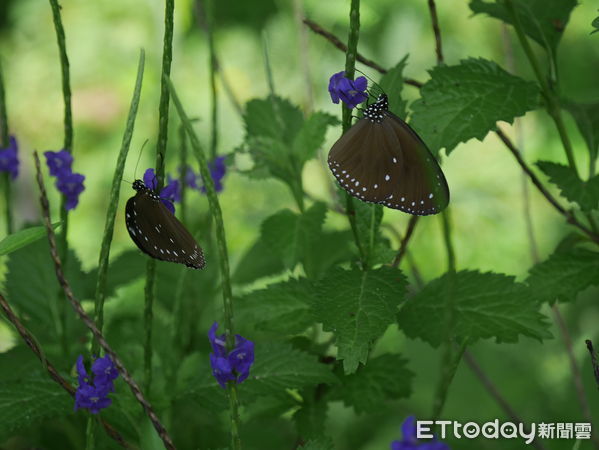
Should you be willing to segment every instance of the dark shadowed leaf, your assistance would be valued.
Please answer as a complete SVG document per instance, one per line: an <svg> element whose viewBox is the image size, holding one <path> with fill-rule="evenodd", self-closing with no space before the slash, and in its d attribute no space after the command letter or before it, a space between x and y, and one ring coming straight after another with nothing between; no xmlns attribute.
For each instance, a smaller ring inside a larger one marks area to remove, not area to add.
<svg viewBox="0 0 599 450"><path fill-rule="evenodd" d="M495 273L482 273L474 271L462 271L455 274L453 281L450 274L446 274L428 284L417 294L405 303L398 315L399 327L411 338L419 338L436 347L442 343L448 334L447 327L448 307L451 303L450 296L453 292L454 314L453 335L472 343L480 339L495 338L497 342L517 342L520 335L541 340L550 336L545 318L539 311L540 304L533 298L525 285L515 281L514 277Z"/></svg>
<svg viewBox="0 0 599 450"><path fill-rule="evenodd" d="M321 280L316 285L318 295L314 297L312 307L316 319L323 323L324 329L335 334L338 351L337 359L343 360L345 373L354 373L360 363L366 363L371 343L382 335L389 324L393 322L399 304L404 300L406 280L403 274L398 270L387 267L382 267L376 270L362 271L358 269L346 270L334 268Z"/></svg>
<svg viewBox="0 0 599 450"><path fill-rule="evenodd" d="M388 96L389 104L389 110L404 120L407 114L406 109L407 102L402 99L401 93L403 86L403 71L407 63L407 54L400 62L380 78L379 85ZM376 88L374 88L374 92L376 92Z"/></svg>
<svg viewBox="0 0 599 450"><path fill-rule="evenodd" d="M282 272L285 268L281 258L276 253L271 251L269 246L260 236L242 257L240 261L236 267L232 278L234 283L241 284L248 284L260 278L277 274Z"/></svg>
<svg viewBox="0 0 599 450"><path fill-rule="evenodd" d="M475 138L481 140L491 131L495 129L497 121L512 122L514 118L522 115L538 106L539 92L536 84L527 81L508 73L494 62L480 58L461 60L459 65L449 66L438 66L430 71L431 78L421 89L421 98L412 104L413 113L411 124L435 155L443 146L448 153L460 143Z"/></svg>
<svg viewBox="0 0 599 450"><path fill-rule="evenodd" d="M599 147L599 102L587 103L578 103L570 101L565 101L564 104L565 108L570 112L576 122L578 128L588 147L591 160L595 161L597 158Z"/></svg>
<svg viewBox="0 0 599 450"><path fill-rule="evenodd" d="M599 174L586 181L581 180L571 167L560 164L546 161L540 161L535 164L549 177L550 182L559 187L561 194L571 202L575 202L580 206L583 211L590 211L599 207Z"/></svg>

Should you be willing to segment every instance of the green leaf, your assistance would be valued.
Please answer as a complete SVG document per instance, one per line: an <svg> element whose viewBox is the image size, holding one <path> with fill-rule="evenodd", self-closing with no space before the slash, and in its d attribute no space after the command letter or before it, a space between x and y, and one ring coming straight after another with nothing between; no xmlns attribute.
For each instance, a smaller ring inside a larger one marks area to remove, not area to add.
<svg viewBox="0 0 599 450"><path fill-rule="evenodd" d="M318 386L305 388L300 394L303 400L300 408L294 413L293 418L297 428L299 436L304 440L314 438L318 438L323 437L325 433L328 407L328 402L326 396L321 395L321 390Z"/></svg>
<svg viewBox="0 0 599 450"><path fill-rule="evenodd" d="M355 216L357 233L359 234L360 243L366 254L369 268L379 263L387 263L390 259L380 260L381 256L385 257L383 249L385 246L380 230L380 226L384 212L382 205L371 204L359 201L354 201Z"/></svg>
<svg viewBox="0 0 599 450"><path fill-rule="evenodd" d="M287 209L278 212L265 220L262 225L262 238L272 252L278 255L285 264L288 269L293 269L298 262L303 262L307 251L306 249L310 247L310 243L319 238L326 213L326 205L321 202L316 202L307 210L302 214L297 214Z"/></svg>
<svg viewBox="0 0 599 450"><path fill-rule="evenodd" d="M581 248L574 248L559 252L554 252L547 260L533 266L529 272L529 276L526 281L530 287L531 294L537 301L553 303L557 300L564 302L569 301L574 301L579 293L589 287L599 285L599 253Z"/></svg>
<svg viewBox="0 0 599 450"><path fill-rule="evenodd" d="M339 122L337 118L327 113L318 111L313 113L303 124L293 142L292 153L301 167L304 162L315 157L317 152L318 148L322 146L328 126L337 125Z"/></svg>
<svg viewBox="0 0 599 450"><path fill-rule="evenodd" d="M576 0L512 0L515 9L524 31L533 40L546 49L555 52L568 21L572 10L577 4ZM469 5L474 14L485 13L492 17L513 25L512 16L501 1L490 2L481 0L472 0Z"/></svg>
<svg viewBox="0 0 599 450"><path fill-rule="evenodd" d="M246 140L246 145L254 161L254 166L244 173L255 178L264 178L267 173L274 177L279 179L285 183L289 183L289 179L296 177L296 173L291 161L289 151L289 146L277 139L270 137L261 136L257 137L251 137Z"/></svg>
<svg viewBox="0 0 599 450"><path fill-rule="evenodd" d="M10 253L28 245L46 235L46 231L45 226L37 226L33 227L27 228L11 234L5 237L0 243L0 256L10 254ZM56 230L61 222L57 222L51 225Z"/></svg>
<svg viewBox="0 0 599 450"><path fill-rule="evenodd" d="M292 142L301 128L304 122L303 115L300 109L287 100L279 97L269 97L265 99L258 99L250 100L246 105L246 111L243 118L245 123L247 136L254 137L266 137L285 142Z"/></svg>
<svg viewBox="0 0 599 450"><path fill-rule="evenodd" d="M335 448L333 441L329 438L322 438L310 440L304 444L299 448L303 450L334 450Z"/></svg>
<svg viewBox="0 0 599 450"><path fill-rule="evenodd" d="M447 326L448 312L452 294L454 307L452 335L472 343L480 339L495 338L497 342L517 342L520 335L528 336L540 340L549 337L548 326L539 310L539 304L531 296L529 291L524 284L515 282L514 277L495 273L482 273L475 271L461 271L452 275L448 273L428 284L425 288L404 304L398 315L399 327L411 338L419 338L437 348L448 336Z"/></svg>
<svg viewBox="0 0 599 450"><path fill-rule="evenodd" d="M520 116L538 106L539 91L536 85L508 73L495 63L481 58L477 59L464 59L456 66L438 66L430 71L431 78L421 89L421 98L412 104L413 113L411 124L435 155L444 146L448 153L460 143L475 138L482 140L488 132L495 129L497 121L512 122L515 117Z"/></svg>
<svg viewBox="0 0 599 450"><path fill-rule="evenodd" d="M599 149L599 102L588 103L584 104L571 101L563 101L564 105L573 117L581 134L585 141L589 150L591 161L596 161Z"/></svg>
<svg viewBox="0 0 599 450"><path fill-rule="evenodd" d="M105 291L105 296L109 297L113 295L118 287L132 282L145 274L145 267L144 263L145 257L142 253L136 250L130 250L120 254L110 262L108 269L106 286ZM90 298L94 296L98 273L97 267L88 273L86 277L88 281L87 293L86 297Z"/></svg>
<svg viewBox="0 0 599 450"><path fill-rule="evenodd" d="M389 103L389 110L404 120L408 112L406 110L407 102L402 99L401 93L404 81L403 76L403 71L407 63L407 54L397 65L387 71L380 79L379 84L388 97Z"/></svg>
<svg viewBox="0 0 599 450"><path fill-rule="evenodd" d="M36 375L32 375L24 379L0 382L0 435L3 441L16 430L30 426L42 420L57 417L62 417L73 414L73 399L53 381L41 373Z"/></svg>
<svg viewBox="0 0 599 450"><path fill-rule="evenodd" d="M347 231L332 231L328 232L324 231L318 235L314 234L314 239L310 239L305 254L304 261L304 269L308 278L316 280L321 278L335 264L351 259L352 255L350 248L350 243L354 241L351 232Z"/></svg>
<svg viewBox="0 0 599 450"><path fill-rule="evenodd" d="M293 348L289 344L281 342L272 342L270 343L256 343L255 350L255 362L251 369L249 378L240 385L240 395L249 395L257 397L271 394L276 391L285 391L292 388L299 388L323 383L332 385L338 381L328 366L317 361L317 357Z"/></svg>
<svg viewBox="0 0 599 450"><path fill-rule="evenodd" d="M236 300L236 318L242 323L253 323L257 329L262 329L284 335L291 335L300 333L310 326L313 322L308 300L313 294L313 288L307 279L291 279L285 282L270 285L266 288L254 291Z"/></svg>
<svg viewBox="0 0 599 450"><path fill-rule="evenodd" d="M269 247L262 238L258 238L255 242L241 258L240 262L237 265L232 278L233 282L239 284L248 284L260 278L281 273L285 268L281 258L278 255L271 251Z"/></svg>
<svg viewBox="0 0 599 450"><path fill-rule="evenodd" d="M317 283L317 297L313 298L312 307L316 318L323 323L324 330L335 334L338 351L337 359L343 360L345 373L352 373L357 370L359 363L366 364L371 343L382 335L395 316L399 303L405 298L406 278L399 270L388 267L382 267L376 270L364 272L358 269L346 270L335 268L330 271L325 278Z"/></svg>
<svg viewBox="0 0 599 450"><path fill-rule="evenodd" d="M587 181L582 181L574 170L567 166L561 164L545 161L539 161L535 164L549 177L550 182L558 186L562 195L571 202L575 202L580 206L582 210L587 212L597 208L599 205L599 175L596 175Z"/></svg>
<svg viewBox="0 0 599 450"><path fill-rule="evenodd" d="M593 28L596 28L589 34L593 34L599 31L599 17L598 17L594 19L591 24Z"/></svg>
<svg viewBox="0 0 599 450"><path fill-rule="evenodd" d="M341 378L341 387L337 389L346 405L353 406L357 413L374 413L380 410L386 401L409 397L411 393L411 385L414 374L406 367L407 361L398 355L387 354L369 360L367 365L360 367L355 374L346 375Z"/></svg>

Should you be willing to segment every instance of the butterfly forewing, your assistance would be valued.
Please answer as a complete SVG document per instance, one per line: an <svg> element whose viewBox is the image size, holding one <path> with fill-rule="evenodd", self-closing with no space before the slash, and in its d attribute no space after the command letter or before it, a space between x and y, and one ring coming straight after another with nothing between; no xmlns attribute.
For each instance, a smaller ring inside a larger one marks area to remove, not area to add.
<svg viewBox="0 0 599 450"><path fill-rule="evenodd" d="M449 190L444 176L438 164L424 143L410 127L398 117L386 110L386 97L366 109L365 117L361 119L331 147L328 160L331 170L343 188L351 195L367 202L378 203L416 215L436 214L447 206L449 199Z"/></svg>
<svg viewBox="0 0 599 450"><path fill-rule="evenodd" d="M162 203L159 199L153 198L147 190L139 190L136 195L128 200L126 207L126 223L128 231L132 239L143 252L156 259L183 264L191 268L202 269L205 265L205 259L201 249L193 237L177 219Z"/></svg>

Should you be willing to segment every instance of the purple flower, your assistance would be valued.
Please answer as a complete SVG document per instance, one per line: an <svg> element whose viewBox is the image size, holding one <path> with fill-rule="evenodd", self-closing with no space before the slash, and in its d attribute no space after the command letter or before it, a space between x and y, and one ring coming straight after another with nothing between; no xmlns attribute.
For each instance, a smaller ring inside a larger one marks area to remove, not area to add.
<svg viewBox="0 0 599 450"><path fill-rule="evenodd" d="M12 179L14 180L18 175L19 160L18 159L18 145L16 140L14 136L10 136L9 141L8 147L4 148L0 148L0 172L5 172L10 173Z"/></svg>
<svg viewBox="0 0 599 450"><path fill-rule="evenodd" d="M191 167L187 166L185 168L181 167L179 167L179 173L182 174L185 172L184 177L184 181L186 185L193 189L199 189L197 182L198 175L195 174Z"/></svg>
<svg viewBox="0 0 599 450"><path fill-rule="evenodd" d="M328 89L333 102L337 104L339 100L343 101L350 110L366 100L368 96L365 92L367 88L367 79L362 76L353 81L345 77L345 72L341 71L331 76Z"/></svg>
<svg viewBox="0 0 599 450"><path fill-rule="evenodd" d="M220 193L223 189L222 179L223 179L226 173L225 156L219 156L214 160L208 163L208 169L209 167L211 177L214 183L215 191ZM205 185L201 187L201 191L204 193L206 192Z"/></svg>
<svg viewBox="0 0 599 450"><path fill-rule="evenodd" d="M178 180L173 180L168 176L168 184L162 188L159 195L162 202L173 215L175 212L174 202L180 201L180 192ZM158 181L153 168L149 168L144 172L143 180L146 187L156 192Z"/></svg>
<svg viewBox="0 0 599 450"><path fill-rule="evenodd" d="M217 380L221 387L225 388L227 381L234 380L238 383L243 382L249 375L250 368L254 361L254 343L237 334L235 348L227 354L226 347L225 335L216 336L216 331L219 323L215 322L210 329L208 333L209 340L213 351L210 355L210 360L214 376Z"/></svg>
<svg viewBox="0 0 599 450"><path fill-rule="evenodd" d="M391 444L391 450L450 450L450 447L445 443L435 440L422 443L418 442L417 437L416 420L415 416L409 416L403 423L401 428L402 432L402 441L393 441Z"/></svg>
<svg viewBox="0 0 599 450"><path fill-rule="evenodd" d="M65 209L68 210L74 209L78 205L79 196L85 189L83 182L85 179L84 175L65 171L60 174L57 179L56 184L57 189L66 197Z"/></svg>
<svg viewBox="0 0 599 450"><path fill-rule="evenodd" d="M77 367L79 385L75 394L75 411L82 408L87 409L93 414L97 414L101 410L111 405L112 401L108 396L109 393L114 391L113 381L118 377L118 372L114 364L108 355L104 357L96 359L93 364L91 369L94 376L93 381L85 368L82 354L77 359L76 369Z"/></svg>
<svg viewBox="0 0 599 450"><path fill-rule="evenodd" d="M71 173L71 169L73 158L71 154L66 150L64 149L57 152L52 151L48 151L44 152L45 158L50 171L50 175L59 177L63 174Z"/></svg>

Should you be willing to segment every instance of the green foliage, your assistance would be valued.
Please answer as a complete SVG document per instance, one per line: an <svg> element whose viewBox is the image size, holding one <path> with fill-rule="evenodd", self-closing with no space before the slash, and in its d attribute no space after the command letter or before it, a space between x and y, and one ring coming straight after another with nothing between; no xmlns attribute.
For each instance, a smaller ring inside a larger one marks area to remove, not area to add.
<svg viewBox="0 0 599 450"><path fill-rule="evenodd" d="M277 274L285 270L285 266L281 258L274 252L270 251L270 247L261 236L254 243L241 258L240 262L237 265L232 277L233 282L237 284L245 284L250 283L260 278Z"/></svg>
<svg viewBox="0 0 599 450"><path fill-rule="evenodd" d="M512 0L517 14L526 34L540 45L549 51L555 52L573 9L577 4L576 0ZM476 14L483 13L507 23L513 24L513 20L503 1L492 2L481 0L472 0L469 5L472 11Z"/></svg>
<svg viewBox="0 0 599 450"><path fill-rule="evenodd" d="M547 260L533 266L529 272L529 276L526 281L530 287L530 294L536 301L553 303L557 300L564 302L573 302L579 293L591 286L599 285L599 253L581 248L572 248L567 250L553 253Z"/></svg>
<svg viewBox="0 0 599 450"><path fill-rule="evenodd" d="M26 228L6 236L0 243L0 256L9 254L41 238L47 234L44 226L36 226L34 227ZM52 225L55 230L60 226L60 222L57 222Z"/></svg>
<svg viewBox="0 0 599 450"><path fill-rule="evenodd" d="M382 335L388 325L392 323L398 306L404 299L406 284L406 279L400 271L387 267L382 267L376 270L362 271L358 269L346 270L334 267L316 286L317 295L312 298L312 306L316 319L323 324L324 330L334 332L338 349L337 359L343 360L345 373L349 374L357 371L359 363L366 364L371 343Z"/></svg>
<svg viewBox="0 0 599 450"><path fill-rule="evenodd" d="M403 119L405 119L407 112L406 110L407 102L402 99L401 93L403 86L403 72L407 64L407 60L408 56L406 55L399 63L382 76L378 84L388 96L390 111Z"/></svg>
<svg viewBox="0 0 599 450"><path fill-rule="evenodd" d="M539 310L539 305L525 285L517 282L510 276L494 273L482 273L475 271L461 271L453 275L447 274L429 283L418 293L404 305L398 315L398 324L408 337L422 339L437 348L451 334L471 344L481 339L495 338L496 342L517 342L520 335L526 336L541 340L550 336L547 330L548 325ZM449 313L453 304L453 314Z"/></svg>
<svg viewBox="0 0 599 450"><path fill-rule="evenodd" d="M491 131L495 130L497 121L512 122L514 118L538 107L539 92L536 85L508 73L494 62L480 58L469 58L454 66L437 66L430 71L431 79L420 89L422 98L413 103L412 125L435 154L444 146L448 154L461 142L474 138L481 140Z"/></svg>
<svg viewBox="0 0 599 450"><path fill-rule="evenodd" d="M595 28L590 34L593 34L599 31L599 17L598 17L594 19L591 24L592 27Z"/></svg>
<svg viewBox="0 0 599 450"><path fill-rule="evenodd" d="M579 130L585 141L589 150L590 158L593 163L596 161L599 149L599 102L585 103L579 103L571 101L566 101L564 104L565 108L568 110L575 120ZM599 18L597 20L599 23Z"/></svg>
<svg viewBox="0 0 599 450"><path fill-rule="evenodd" d="M319 439L310 440L304 444L299 448L303 450L334 450L335 448L333 443L330 438L321 438Z"/></svg>
<svg viewBox="0 0 599 450"><path fill-rule="evenodd" d="M599 175L596 175L587 181L582 181L574 170L567 166L561 164L545 161L540 161L535 164L549 177L550 182L556 185L560 190L562 195L570 201L575 202L580 206L583 211L590 211L599 207Z"/></svg>
<svg viewBox="0 0 599 450"><path fill-rule="evenodd" d="M300 436L304 439L318 438L325 435L327 414L328 412L328 400L323 393L325 389L323 385L317 385L317 386L304 389L301 393L302 401L301 407L294 413L293 418Z"/></svg>
<svg viewBox="0 0 599 450"><path fill-rule="evenodd" d="M357 413L373 413L379 411L386 401L409 397L411 393L411 385L414 374L406 367L406 360L397 355L385 354L369 360L367 366L361 366L356 373L340 377L344 387L338 389L339 393L345 404L353 407Z"/></svg>
<svg viewBox="0 0 599 450"><path fill-rule="evenodd" d="M340 122L333 116L326 113L317 111L308 117L304 122L293 142L292 151L294 157L301 165L312 158L316 157L317 151L324 141L325 134L329 126L337 125Z"/></svg>
<svg viewBox="0 0 599 450"><path fill-rule="evenodd" d="M33 373L23 378L0 382L0 438L5 439L14 431L29 426L45 419L73 415L73 399L64 391L58 388L55 382L43 373Z"/></svg>

